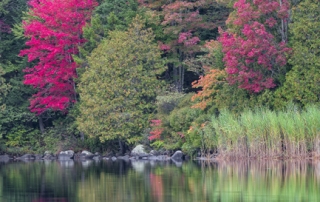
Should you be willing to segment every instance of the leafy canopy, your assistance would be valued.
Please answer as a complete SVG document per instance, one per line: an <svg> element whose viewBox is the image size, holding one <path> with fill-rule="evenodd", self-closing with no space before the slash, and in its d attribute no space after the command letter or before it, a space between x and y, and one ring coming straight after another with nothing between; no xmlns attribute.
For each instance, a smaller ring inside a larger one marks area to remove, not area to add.
<svg viewBox="0 0 320 202"><path fill-rule="evenodd" d="M156 43L154 43L154 37L153 32L149 29L144 28L144 23L140 17L136 17L127 31L111 31L108 38L104 40L92 53L88 60L89 65L86 72L80 77L80 114L77 120L79 130L92 137L100 137L101 141L116 139L125 140L129 142L135 141L140 134L148 124L149 117L154 111L157 92L161 87L161 82L157 79L157 75L163 71L163 65L161 61L161 54Z"/></svg>
<svg viewBox="0 0 320 202"><path fill-rule="evenodd" d="M320 3L316 0L307 0L302 2L296 7L293 10L292 14L293 22L290 27L292 35L292 43L293 54L289 61L289 62L293 67L291 71L286 76L286 81L283 88L278 92L288 100L296 102L305 105L312 103L319 102L320 82L320 40L319 36L320 20Z"/></svg>
<svg viewBox="0 0 320 202"><path fill-rule="evenodd" d="M31 39L25 43L30 47L19 52L21 56L27 55L29 62L35 61L37 65L25 69L26 74L24 84L32 86L39 91L31 97L30 110L40 115L48 109L55 110L65 111L71 103L75 102L76 94L74 80L77 76L76 71L77 66L73 59L72 55L78 53L78 45L84 43L84 39L81 39L82 29L86 22L90 19L91 13L96 4L95 0L76 1L78 0L43 0L40 2L37 0L32 0L28 3L31 7L30 12L31 19L23 22L26 37Z"/></svg>
<svg viewBox="0 0 320 202"><path fill-rule="evenodd" d="M231 15L227 22L230 28L228 32L223 32L219 40L222 43L227 75L229 84L237 84L239 88L245 89L251 92L258 93L266 89L274 88L276 86L275 77L287 63L286 54L289 50L286 46L286 41L279 42L277 38L273 33L279 28L281 24L288 20L288 14L289 5L287 0L281 0L281 4L276 0L267 1L261 0L238 0L234 5L236 12Z"/></svg>

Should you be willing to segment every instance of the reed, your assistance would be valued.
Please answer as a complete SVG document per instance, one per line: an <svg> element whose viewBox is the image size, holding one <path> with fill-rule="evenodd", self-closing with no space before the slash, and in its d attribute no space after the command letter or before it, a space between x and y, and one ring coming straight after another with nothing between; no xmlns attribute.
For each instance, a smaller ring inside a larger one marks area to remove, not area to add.
<svg viewBox="0 0 320 202"><path fill-rule="evenodd" d="M303 110L294 105L290 105L284 110L275 112L265 108L250 109L246 110L238 116L227 110L222 110L218 117L212 117L210 127L215 131L210 134L214 136L216 149L221 156L232 158L297 158L320 157L320 108L315 105L306 106Z"/></svg>

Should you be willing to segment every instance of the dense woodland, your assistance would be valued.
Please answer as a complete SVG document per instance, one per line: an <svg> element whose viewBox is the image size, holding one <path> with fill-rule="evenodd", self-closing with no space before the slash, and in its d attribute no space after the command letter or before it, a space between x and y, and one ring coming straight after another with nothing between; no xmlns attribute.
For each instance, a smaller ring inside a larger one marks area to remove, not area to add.
<svg viewBox="0 0 320 202"><path fill-rule="evenodd" d="M135 144L144 144L154 149L172 151L180 149L191 155L218 154L223 157L295 157L320 156L320 110L319 106L320 86L320 1L313 0L110 0L1 0L0 5L0 147L1 153L32 153L50 150L54 152L66 149L98 151L107 154L122 154L129 151Z"/></svg>

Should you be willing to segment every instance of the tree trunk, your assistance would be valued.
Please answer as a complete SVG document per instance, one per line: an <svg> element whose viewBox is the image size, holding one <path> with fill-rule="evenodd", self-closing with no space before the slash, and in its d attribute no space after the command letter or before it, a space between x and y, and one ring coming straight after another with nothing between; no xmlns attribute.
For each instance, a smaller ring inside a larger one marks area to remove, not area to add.
<svg viewBox="0 0 320 202"><path fill-rule="evenodd" d="M84 133L82 132L80 132L80 138L83 142L84 138Z"/></svg>
<svg viewBox="0 0 320 202"><path fill-rule="evenodd" d="M118 142L119 140L119 151L120 155L123 155L124 154L123 143L119 138Z"/></svg>
<svg viewBox="0 0 320 202"><path fill-rule="evenodd" d="M39 128L42 134L44 133L44 125L42 115L40 115L39 118Z"/></svg>

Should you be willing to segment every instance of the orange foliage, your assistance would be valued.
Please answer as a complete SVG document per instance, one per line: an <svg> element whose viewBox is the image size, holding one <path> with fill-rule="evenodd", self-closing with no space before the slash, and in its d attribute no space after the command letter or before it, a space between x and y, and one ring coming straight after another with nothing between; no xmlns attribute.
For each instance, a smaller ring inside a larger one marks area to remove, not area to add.
<svg viewBox="0 0 320 202"><path fill-rule="evenodd" d="M192 101L193 101L197 100L198 102L191 107L194 108L199 108L203 110L207 108L208 104L213 102L214 97L219 90L219 88L224 82L225 84L226 72L223 70L215 69L211 69L205 76L201 76L199 80L193 82L192 84L193 88L197 88L201 87L203 89L200 91L192 97Z"/></svg>

